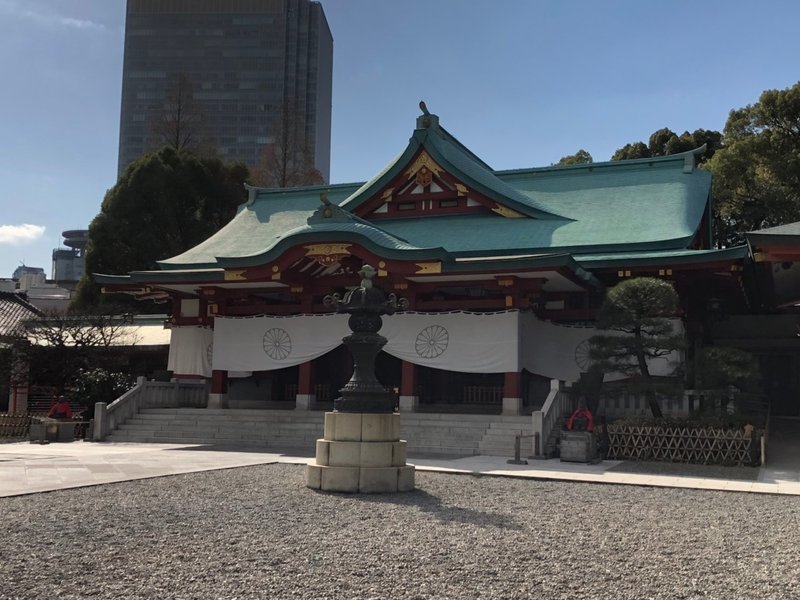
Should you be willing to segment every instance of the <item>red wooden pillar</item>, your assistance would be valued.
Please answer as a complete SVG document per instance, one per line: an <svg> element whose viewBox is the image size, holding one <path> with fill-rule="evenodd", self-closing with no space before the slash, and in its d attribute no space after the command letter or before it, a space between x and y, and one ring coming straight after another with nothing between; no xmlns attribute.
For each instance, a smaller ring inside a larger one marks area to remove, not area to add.
<svg viewBox="0 0 800 600"><path fill-rule="evenodd" d="M225 370L213 370L211 380L211 390L209 395L208 408L227 408L228 377L228 372Z"/></svg>
<svg viewBox="0 0 800 600"><path fill-rule="evenodd" d="M401 361L401 381L399 402L400 412L414 412L418 409L419 399L416 393L416 364L406 361Z"/></svg>
<svg viewBox="0 0 800 600"><path fill-rule="evenodd" d="M506 372L504 375L504 386L502 404L503 402L502 414L507 415L520 415L522 410L521 383L521 372Z"/></svg>
<svg viewBox="0 0 800 600"><path fill-rule="evenodd" d="M314 378L314 368L313 361L308 361L299 365L298 374L298 389L296 397L296 410L309 410L315 401Z"/></svg>
<svg viewBox="0 0 800 600"><path fill-rule="evenodd" d="M212 370L211 387L211 393L223 394L227 393L228 383L228 372L224 370Z"/></svg>

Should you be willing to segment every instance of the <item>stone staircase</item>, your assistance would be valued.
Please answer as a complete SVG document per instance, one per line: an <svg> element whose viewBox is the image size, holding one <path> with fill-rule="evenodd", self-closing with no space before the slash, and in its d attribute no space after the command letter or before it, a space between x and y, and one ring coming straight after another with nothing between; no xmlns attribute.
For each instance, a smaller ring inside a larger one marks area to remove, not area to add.
<svg viewBox="0 0 800 600"><path fill-rule="evenodd" d="M296 450L310 455L314 453L316 440L323 437L324 412L314 411L246 409L226 410L181 408L183 409L145 409L124 423L107 438L111 442L132 442L208 444ZM515 417L492 415L405 413L401 415L401 437L408 442L408 454L449 456L486 455L514 457L514 436L519 433L531 434L531 417ZM530 454L531 442L529 437L522 440L523 457Z"/></svg>
<svg viewBox="0 0 800 600"><path fill-rule="evenodd" d="M532 423L530 417L507 417L502 421L493 421L484 435L479 445L479 454L491 456L505 456L514 457L515 436L519 434L530 436L532 432ZM533 454L533 437L523 437L520 441L520 455L523 459Z"/></svg>

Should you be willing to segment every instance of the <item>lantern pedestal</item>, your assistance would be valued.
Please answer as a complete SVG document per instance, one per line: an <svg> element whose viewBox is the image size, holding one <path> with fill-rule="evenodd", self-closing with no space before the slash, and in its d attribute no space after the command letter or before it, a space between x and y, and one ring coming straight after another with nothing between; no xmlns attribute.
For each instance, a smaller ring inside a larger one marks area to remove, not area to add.
<svg viewBox="0 0 800 600"><path fill-rule="evenodd" d="M386 493L412 491L415 485L415 468L406 464L406 441L399 439L400 429L400 415L395 413L364 413L330 412L325 415L324 438L316 441L316 463L307 466L307 484L309 488L325 491L355 493Z"/></svg>

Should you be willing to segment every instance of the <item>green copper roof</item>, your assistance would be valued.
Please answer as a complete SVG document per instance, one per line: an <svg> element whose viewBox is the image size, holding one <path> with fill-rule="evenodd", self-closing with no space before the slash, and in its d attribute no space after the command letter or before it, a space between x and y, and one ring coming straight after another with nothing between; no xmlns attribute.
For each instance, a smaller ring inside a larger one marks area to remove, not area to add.
<svg viewBox="0 0 800 600"><path fill-rule="evenodd" d="M250 196L247 202L240 207L235 217L222 229L205 241L180 255L159 262L161 269L178 269L190 265L197 268L217 266L217 257L238 257L259 255L274 247L287 232L302 227L313 212L320 204L320 194L325 193L332 203L342 202L359 184L280 189L269 190L249 187Z"/></svg>
<svg viewBox="0 0 800 600"><path fill-rule="evenodd" d="M323 242L333 240L359 243L383 256L413 259L434 258L444 259L447 254L441 247L435 246L424 247L416 246L330 203L326 203L319 206L306 220L305 224L275 236L272 244L261 251L248 256L217 257L217 262L222 266L257 266L278 258L283 251L298 243Z"/></svg>
<svg viewBox="0 0 800 600"><path fill-rule="evenodd" d="M800 222L796 222L746 233L746 238L752 246L775 245L796 245L800 244Z"/></svg>
<svg viewBox="0 0 800 600"><path fill-rule="evenodd" d="M407 167L409 163L419 150L424 148L439 165L467 186L500 203L523 214L539 219L557 219L561 218L556 212L541 205L536 198L523 194L497 177L494 171L439 125L437 115L425 115L418 119L418 125L412 136L406 149L375 177L356 191L342 203L342 207L352 211L371 198Z"/></svg>
<svg viewBox="0 0 800 600"><path fill-rule="evenodd" d="M695 152L657 158L503 171L495 171L438 124L438 117L426 113L420 119L406 149L370 182L287 189L250 189L250 197L230 223L204 242L182 254L159 262L163 270L175 273L194 270L266 264L291 247L301 243L333 241L359 243L381 256L413 260L436 258L452 265L457 258L501 259L521 255L574 255L576 268L613 264L617 260L672 260L680 256L705 256L701 251L688 250L710 210L711 174L694 167ZM402 171L423 148L435 162L469 187L522 215L518 218L510 218L491 212L366 220L353 216L353 210L378 193ZM320 195L326 193L332 214L324 218Z"/></svg>
<svg viewBox="0 0 800 600"><path fill-rule="evenodd" d="M472 254L490 251L505 252L556 250L587 253L609 251L687 248L695 236L708 206L711 178L709 173L694 169L689 173L684 172L684 156L678 155L669 160L656 160L631 164L620 162L582 166L498 173L499 177L552 212L562 214L564 219L507 219L494 214L461 215L381 221L382 228L419 245L430 245L436 241L450 252Z"/></svg>

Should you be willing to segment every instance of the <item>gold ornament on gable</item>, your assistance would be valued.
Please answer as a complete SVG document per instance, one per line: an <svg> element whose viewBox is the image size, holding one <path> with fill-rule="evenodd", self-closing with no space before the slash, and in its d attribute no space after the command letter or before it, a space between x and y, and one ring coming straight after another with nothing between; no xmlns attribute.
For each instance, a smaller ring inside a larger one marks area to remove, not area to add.
<svg viewBox="0 0 800 600"><path fill-rule="evenodd" d="M432 172L423 166L416 174L415 183L421 187L425 187L429 186L432 182L433 176Z"/></svg>
<svg viewBox="0 0 800 600"><path fill-rule="evenodd" d="M346 257L351 255L349 249L352 244L316 244L305 246L307 252L306 256L322 266L331 266L340 262Z"/></svg>
<svg viewBox="0 0 800 600"><path fill-rule="evenodd" d="M423 151L408 168L405 172L406 177L409 179L416 176L418 172L424 168L428 171L432 173L432 175L439 176L443 170L430 156L427 152Z"/></svg>

